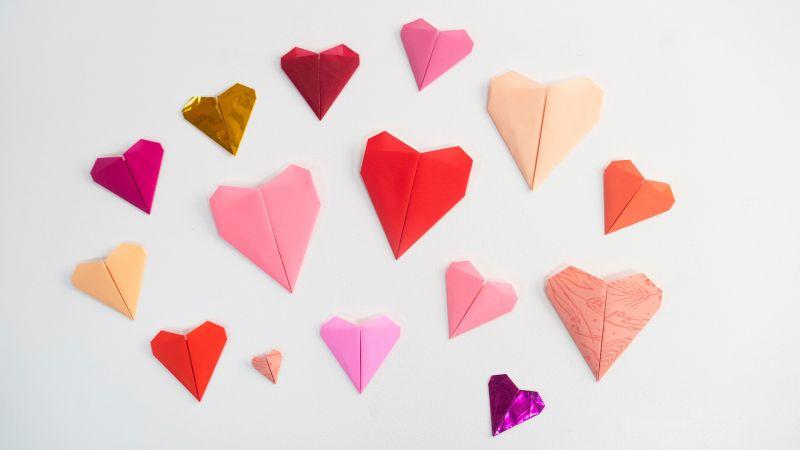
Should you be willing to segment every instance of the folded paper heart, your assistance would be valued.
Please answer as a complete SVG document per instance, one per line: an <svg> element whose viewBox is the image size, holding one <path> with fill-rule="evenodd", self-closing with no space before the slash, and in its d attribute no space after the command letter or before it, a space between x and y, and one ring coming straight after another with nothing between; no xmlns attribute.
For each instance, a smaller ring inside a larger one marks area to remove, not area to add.
<svg viewBox="0 0 800 450"><path fill-rule="evenodd" d="M183 117L233 155L236 155L256 99L255 91L251 88L237 83L228 89L217 97L206 97L196 96L191 98L183 107Z"/></svg>
<svg viewBox="0 0 800 450"><path fill-rule="evenodd" d="M207 321L186 335L173 333L161 330L151 341L152 354L171 372L198 401L202 400L205 391L210 380L227 339L226 333L224 328L212 322Z"/></svg>
<svg viewBox="0 0 800 450"><path fill-rule="evenodd" d="M400 335L401 328L384 314L365 321L359 325L344 320L338 317L333 317L321 327L320 335L333 355L347 374L358 392L362 393L394 346Z"/></svg>
<svg viewBox="0 0 800 450"><path fill-rule="evenodd" d="M274 349L263 356L257 356L252 358L252 364L254 368L267 378L274 383L277 383L279 373L282 361L282 353L279 351Z"/></svg>
<svg viewBox="0 0 800 450"><path fill-rule="evenodd" d="M342 44L319 53L295 47L281 57L281 67L319 119L323 118L358 67L360 62L358 54L345 45Z"/></svg>
<svg viewBox="0 0 800 450"><path fill-rule="evenodd" d="M451 30L441 31L421 18L403 26L400 34L411 68L420 91L468 55L473 50L473 42L465 30Z"/></svg>
<svg viewBox="0 0 800 450"><path fill-rule="evenodd" d="M643 274L637 274L608 283L574 267L569 267L548 279L546 289L547 294L556 310L598 382L645 325L658 310L662 297L662 291L657 287Z"/></svg>
<svg viewBox="0 0 800 450"><path fill-rule="evenodd" d="M405 252L458 202L464 197L473 161L459 146L420 153L385 131L368 139L361 167L361 175L395 257L399 258Z"/></svg>
<svg viewBox="0 0 800 450"><path fill-rule="evenodd" d="M665 212L671 208L675 201L669 184L645 179L630 160L621 160L610 163L604 173L605 229L605 233L608 234L651 217Z"/></svg>
<svg viewBox="0 0 800 450"><path fill-rule="evenodd" d="M141 283L146 257L144 249L138 245L123 243L116 247L105 259L78 264L73 273L71 280L74 286L134 320L137 310Z"/></svg>
<svg viewBox="0 0 800 450"><path fill-rule="evenodd" d="M509 283L491 281L487 283L470 262L465 261L451 263L446 273L447 304L450 339L509 312L513 309L517 300L517 296L513 288Z"/></svg>
<svg viewBox="0 0 800 450"><path fill-rule="evenodd" d="M139 140L121 156L97 158L91 170L91 176L94 181L148 214L150 214L160 171L163 155L163 148L159 143L146 140Z"/></svg>
<svg viewBox="0 0 800 450"><path fill-rule="evenodd" d="M538 392L532 391L520 390L506 374L491 376L488 386L489 390L491 419L492 425L492 432L495 436L536 416L541 413L545 405Z"/></svg>
<svg viewBox="0 0 800 450"><path fill-rule="evenodd" d="M256 188L244 188L225 186L219 186L210 199L211 210L220 236L288 290L293 291L319 211L320 203L310 172L298 166L291 165L271 180Z"/></svg>
<svg viewBox="0 0 800 450"><path fill-rule="evenodd" d="M578 78L550 84L541 84L512 71L492 79L490 83L487 109L497 129L505 142L530 188L535 190L552 171L584 137L599 120L604 95L602 90L588 78Z"/></svg>

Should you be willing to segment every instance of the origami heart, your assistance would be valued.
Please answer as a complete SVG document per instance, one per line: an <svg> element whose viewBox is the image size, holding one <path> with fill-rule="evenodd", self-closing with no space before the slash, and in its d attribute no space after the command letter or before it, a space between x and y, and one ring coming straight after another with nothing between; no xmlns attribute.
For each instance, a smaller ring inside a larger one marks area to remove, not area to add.
<svg viewBox="0 0 800 450"><path fill-rule="evenodd" d="M420 153L385 131L368 139L361 169L361 175L396 259L406 251L465 195L472 164L472 160L459 146Z"/></svg>
<svg viewBox="0 0 800 450"><path fill-rule="evenodd" d="M293 291L319 211L320 203L310 172L298 166L291 165L271 180L256 188L244 188L225 186L219 186L210 199L211 210L220 236L227 241L259 267L288 290Z"/></svg>
<svg viewBox="0 0 800 450"><path fill-rule="evenodd" d="M386 316L382 315L365 321L360 325L353 324L338 317L333 317L321 327L320 335L333 355L347 374L360 394L364 390L395 344L400 335L400 327Z"/></svg>
<svg viewBox="0 0 800 450"><path fill-rule="evenodd" d="M163 156L163 148L159 143L146 140L139 140L121 156L97 158L91 170L91 176L94 181L145 212L150 214Z"/></svg>
<svg viewBox="0 0 800 450"><path fill-rule="evenodd" d="M348 47L342 44L324 51L319 54L311 51L295 47L281 57L281 67L314 112L321 121L359 65L359 55Z"/></svg>
<svg viewBox="0 0 800 450"><path fill-rule="evenodd" d="M517 296L513 288L509 283L501 282L486 282L470 262L465 261L451 263L446 273L447 302L450 339L505 314L512 310L517 300Z"/></svg>
<svg viewBox="0 0 800 450"><path fill-rule="evenodd" d="M252 364L255 369L274 383L278 383L277 382L282 360L282 355L280 351L274 349L263 356L257 356L252 359Z"/></svg>
<svg viewBox="0 0 800 450"><path fill-rule="evenodd" d="M227 339L226 333L224 328L210 321L207 321L186 335L177 334L161 330L151 341L152 353L200 402L212 375Z"/></svg>
<svg viewBox="0 0 800 450"><path fill-rule="evenodd" d="M630 160L612 161L604 173L605 221L605 233L607 234L667 211L671 208L675 201L669 184L645 179Z"/></svg>
<svg viewBox="0 0 800 450"><path fill-rule="evenodd" d="M546 290L548 296L596 378L598 382L644 326L657 311L662 300L662 291L657 287L643 274L637 274L608 283L574 267L569 267L548 279Z"/></svg>
<svg viewBox="0 0 800 450"><path fill-rule="evenodd" d="M183 107L183 117L232 154L236 155L256 99L255 91L251 88L237 83L217 97L204 97L196 96L191 98Z"/></svg>
<svg viewBox="0 0 800 450"><path fill-rule="evenodd" d="M441 31L421 18L403 26L400 34L411 68L420 91L472 52L473 42L465 30L451 30Z"/></svg>
<svg viewBox="0 0 800 450"><path fill-rule="evenodd" d="M545 85L532 80L512 71L491 79L487 109L494 123L513 156L528 185L532 190L537 188L551 172L583 138L599 120L604 95L602 90L588 78L578 78Z"/></svg>
<svg viewBox="0 0 800 450"><path fill-rule="evenodd" d="M489 383L490 406L492 425L492 432L495 436L540 414L546 405L536 391L519 390L512 380L505 374L491 376Z"/></svg>
<svg viewBox="0 0 800 450"><path fill-rule="evenodd" d="M118 246L103 260L78 264L73 273L71 280L74 286L127 316L133 320L137 311L139 294L146 256L143 248L137 245L124 243Z"/></svg>

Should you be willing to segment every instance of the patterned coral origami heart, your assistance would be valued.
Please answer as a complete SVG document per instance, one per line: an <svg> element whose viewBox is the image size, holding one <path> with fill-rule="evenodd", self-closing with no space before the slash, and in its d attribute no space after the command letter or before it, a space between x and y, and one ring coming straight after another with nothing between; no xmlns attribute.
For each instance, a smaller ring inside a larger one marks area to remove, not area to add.
<svg viewBox="0 0 800 450"><path fill-rule="evenodd" d="M605 232L608 234L667 211L671 208L675 200L669 184L645 179L630 160L612 161L606 169L604 173Z"/></svg>
<svg viewBox="0 0 800 450"><path fill-rule="evenodd" d="M252 358L252 364L255 369L275 384L277 381L282 362L282 353L279 351L274 349L262 356L257 356Z"/></svg>
<svg viewBox="0 0 800 450"><path fill-rule="evenodd" d="M73 285L133 320L136 314L146 256L144 249L136 244L123 243L118 246L104 259L79 264L75 269L72 278Z"/></svg>
<svg viewBox="0 0 800 450"><path fill-rule="evenodd" d="M447 304L450 339L476 327L503 315L511 311L516 304L517 296L513 288L509 283L492 281L486 282L469 261L452 262L446 273Z"/></svg>
<svg viewBox="0 0 800 450"><path fill-rule="evenodd" d="M519 389L507 374L500 374L491 376L488 386L489 390L491 419L492 425L492 432L495 436L540 414L545 406L538 392Z"/></svg>
<svg viewBox="0 0 800 450"><path fill-rule="evenodd" d="M281 59L281 67L320 121L323 118L352 76L361 62L358 54L345 45L342 44L319 53L296 47L285 54Z"/></svg>
<svg viewBox="0 0 800 450"><path fill-rule="evenodd" d="M122 156L118 156L97 158L91 170L91 176L94 181L150 215L163 157L163 148L159 143L142 139L129 148Z"/></svg>

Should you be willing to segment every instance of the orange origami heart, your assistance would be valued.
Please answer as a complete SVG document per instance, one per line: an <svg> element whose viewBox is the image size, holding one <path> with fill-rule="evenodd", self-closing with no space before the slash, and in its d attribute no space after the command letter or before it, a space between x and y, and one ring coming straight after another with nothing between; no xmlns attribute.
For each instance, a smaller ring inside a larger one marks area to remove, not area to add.
<svg viewBox="0 0 800 450"><path fill-rule="evenodd" d="M671 208L675 201L669 184L645 179L630 160L620 160L611 162L606 169L604 175L605 232L607 234L667 211Z"/></svg>
<svg viewBox="0 0 800 450"><path fill-rule="evenodd" d="M74 286L134 320L138 305L138 300L146 256L143 248L133 244L123 243L118 246L103 260L94 261L78 264L72 276L72 282Z"/></svg>
<svg viewBox="0 0 800 450"><path fill-rule="evenodd" d="M547 279L546 293L590 368L598 382L660 307L663 292L643 274L637 274L608 283L574 267L570 267Z"/></svg>

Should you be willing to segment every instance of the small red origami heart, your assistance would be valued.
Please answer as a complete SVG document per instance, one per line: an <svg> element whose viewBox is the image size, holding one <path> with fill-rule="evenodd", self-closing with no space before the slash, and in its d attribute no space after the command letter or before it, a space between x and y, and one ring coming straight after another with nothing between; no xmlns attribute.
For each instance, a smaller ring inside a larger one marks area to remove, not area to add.
<svg viewBox="0 0 800 450"><path fill-rule="evenodd" d="M453 147L420 153L385 131L368 139L361 169L361 175L396 259L405 252L458 202L464 198L473 160L459 147Z"/></svg>
<svg viewBox="0 0 800 450"><path fill-rule="evenodd" d="M281 67L314 112L321 121L359 65L359 55L343 44L318 53L296 47L285 54L281 59Z"/></svg>
<svg viewBox="0 0 800 450"><path fill-rule="evenodd" d="M224 327L208 321L186 335L177 334L161 330L151 341L151 347L153 355L200 401L210 380L227 339Z"/></svg>
<svg viewBox="0 0 800 450"><path fill-rule="evenodd" d="M605 232L608 234L667 211L671 208L675 200L669 184L645 179L630 160L618 160L609 164L604 173Z"/></svg>

